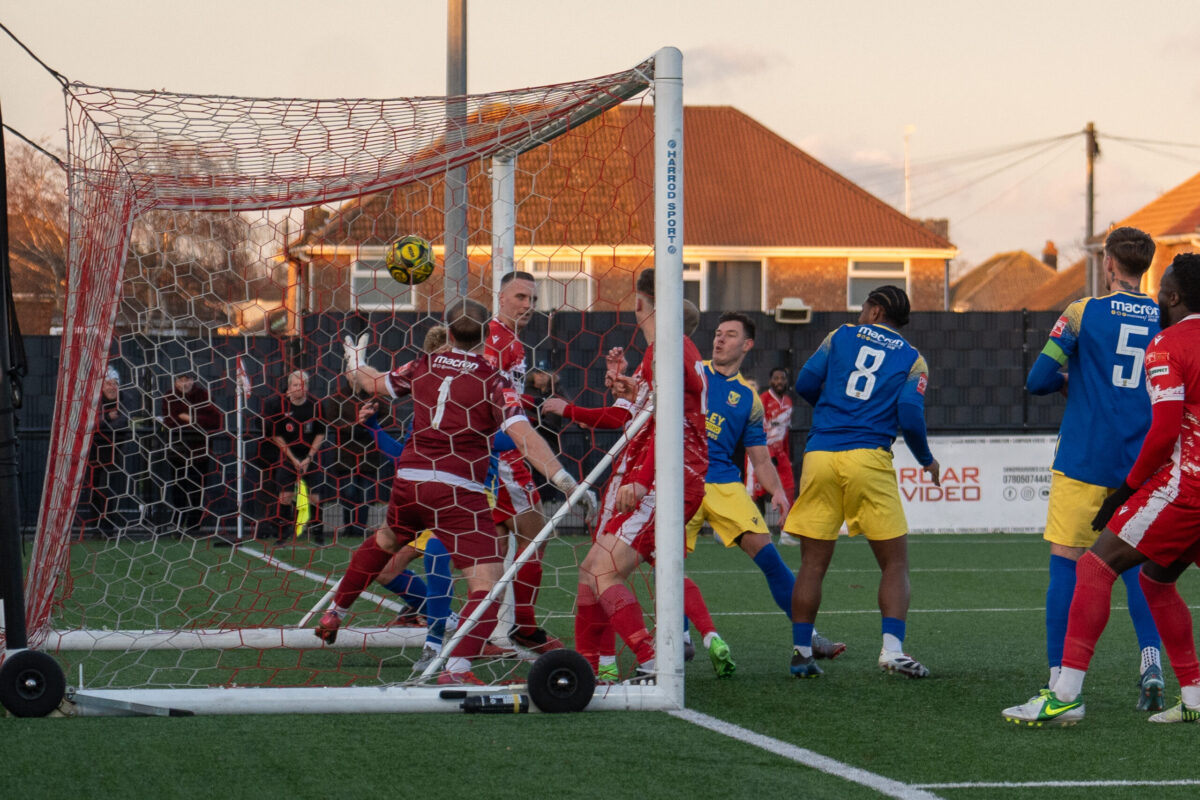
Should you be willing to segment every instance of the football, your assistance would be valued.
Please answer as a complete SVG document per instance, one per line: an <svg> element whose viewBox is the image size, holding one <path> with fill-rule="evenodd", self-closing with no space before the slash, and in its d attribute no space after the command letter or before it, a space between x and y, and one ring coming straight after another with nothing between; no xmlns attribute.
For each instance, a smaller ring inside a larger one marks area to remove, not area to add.
<svg viewBox="0 0 1200 800"><path fill-rule="evenodd" d="M408 235L392 243L388 249L385 259L385 263L390 275L400 283L413 285L422 283L431 276L436 266L433 256L432 248L428 241L418 236Z"/></svg>

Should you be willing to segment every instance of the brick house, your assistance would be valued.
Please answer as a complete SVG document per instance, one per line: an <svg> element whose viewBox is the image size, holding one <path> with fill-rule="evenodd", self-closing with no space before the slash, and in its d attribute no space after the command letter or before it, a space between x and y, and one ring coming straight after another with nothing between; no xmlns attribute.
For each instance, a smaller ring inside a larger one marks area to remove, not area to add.
<svg viewBox="0 0 1200 800"><path fill-rule="evenodd" d="M884 282L906 286L916 309L941 310L947 299L947 264L957 251L945 236L901 214L738 110L723 106L685 108L685 295L703 309L772 311L786 297L799 297L816 312L856 310L870 290ZM612 109L547 146L520 155L516 170L517 224L515 266L537 276L541 310L572 308L614 312L632 308L632 273L653 264L653 117L649 107L628 104ZM333 310L441 310L441 280L410 288L391 282L382 264L387 244L402 234L416 233L432 241L441 256L443 181L438 178L348 202L326 217L308 219L302 239L290 247L290 255L305 265L310 307ZM477 160L468 168L469 295L489 305L491 283L490 176Z"/></svg>

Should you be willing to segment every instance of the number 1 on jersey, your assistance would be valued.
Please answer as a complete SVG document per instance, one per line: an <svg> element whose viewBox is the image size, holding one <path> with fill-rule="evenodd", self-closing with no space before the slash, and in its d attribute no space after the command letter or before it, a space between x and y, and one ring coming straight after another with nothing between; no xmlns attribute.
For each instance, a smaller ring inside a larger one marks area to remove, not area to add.
<svg viewBox="0 0 1200 800"><path fill-rule="evenodd" d="M848 396L862 400L869 399L873 391L876 380L876 373L882 365L885 357L885 351L864 345L859 349L855 362L856 369L848 376L845 392Z"/></svg>
<svg viewBox="0 0 1200 800"><path fill-rule="evenodd" d="M454 375L443 378L438 391L437 402L434 413L431 420L431 429L438 430L444 414L446 403L450 393L451 383L455 376Z"/></svg>

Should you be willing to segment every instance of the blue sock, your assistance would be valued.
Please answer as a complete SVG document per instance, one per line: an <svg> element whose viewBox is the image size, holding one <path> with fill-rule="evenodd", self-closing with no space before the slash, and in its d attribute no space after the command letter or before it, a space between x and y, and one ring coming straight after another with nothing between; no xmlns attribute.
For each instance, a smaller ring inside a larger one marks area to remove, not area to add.
<svg viewBox="0 0 1200 800"><path fill-rule="evenodd" d="M424 563L428 585L425 615L429 621L428 631L426 641L433 644L442 644L451 608L452 590L451 558L443 543L432 537L428 542L425 549Z"/></svg>
<svg viewBox="0 0 1200 800"><path fill-rule="evenodd" d="M1126 588L1128 608L1135 630L1140 650L1150 647L1161 649L1161 640L1140 585L1139 577L1141 565L1124 571L1121 576Z"/></svg>
<svg viewBox="0 0 1200 800"><path fill-rule="evenodd" d="M904 620L898 618L888 617L882 617L881 626L885 649L891 649L902 651L902 647L906 631L906 624ZM892 643L888 641L888 636L895 637L895 648L888 648L887 645Z"/></svg>
<svg viewBox="0 0 1200 800"><path fill-rule="evenodd" d="M791 602L795 578L794 574L783 560L774 544L770 542L756 554L753 560L765 576L775 603L791 618Z"/></svg>
<svg viewBox="0 0 1200 800"><path fill-rule="evenodd" d="M1046 595L1045 625L1046 629L1046 649L1048 666L1052 668L1061 665L1070 607L1076 582L1076 562L1066 557L1050 555L1049 570L1050 577Z"/></svg>
<svg viewBox="0 0 1200 800"><path fill-rule="evenodd" d="M792 627L793 633L793 646L811 647L814 627L814 623L793 623Z"/></svg>
<svg viewBox="0 0 1200 800"><path fill-rule="evenodd" d="M406 604L419 613L423 613L423 608L427 595L425 583L410 570L404 570L384 586L399 596Z"/></svg>

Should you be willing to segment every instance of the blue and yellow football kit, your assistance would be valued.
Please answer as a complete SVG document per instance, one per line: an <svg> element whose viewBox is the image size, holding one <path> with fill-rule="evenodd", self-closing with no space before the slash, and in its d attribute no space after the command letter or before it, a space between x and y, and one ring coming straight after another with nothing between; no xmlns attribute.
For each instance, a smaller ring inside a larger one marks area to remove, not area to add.
<svg viewBox="0 0 1200 800"><path fill-rule="evenodd" d="M898 332L884 325L846 324L831 332L801 369L795 389L815 407L803 463L798 499L784 525L786 533L818 539L835 539L844 521L851 535L865 533L870 540L892 539L908 533L890 450L900 431L922 467L934 462L925 438L924 399L928 371L924 359Z"/></svg>
<svg viewBox="0 0 1200 800"><path fill-rule="evenodd" d="M1054 459L1050 499L1045 539L1070 547L1090 547L1097 537L1089 523L1110 489L1121 485L1135 460L1150 423L1151 411L1143 373L1144 350L1152 338L1160 332L1157 303L1144 294L1123 291L1097 298L1088 298L1072 303L1059 318L1027 380L1027 388L1036 395L1057 391L1064 381L1060 368L1066 366L1070 387Z"/></svg>
<svg viewBox="0 0 1200 800"><path fill-rule="evenodd" d="M746 490L741 470L734 457L739 447L767 446L763 420L764 412L760 397L740 373L730 376L718 373L707 360L704 364L707 383L707 415L708 461L704 501L694 517L687 523L686 540L688 552L694 549L698 533L706 520L727 548L735 546L739 537L748 532L765 534L770 533L760 512Z"/></svg>

